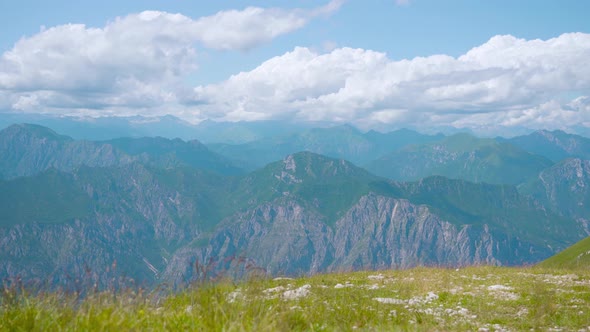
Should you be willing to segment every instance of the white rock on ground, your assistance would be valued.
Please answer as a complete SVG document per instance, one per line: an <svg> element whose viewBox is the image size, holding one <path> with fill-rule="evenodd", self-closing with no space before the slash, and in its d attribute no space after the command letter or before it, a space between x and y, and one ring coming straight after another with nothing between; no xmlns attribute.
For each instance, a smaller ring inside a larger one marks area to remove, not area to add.
<svg viewBox="0 0 590 332"><path fill-rule="evenodd" d="M513 288L508 286L500 285L492 285L487 287L487 288L491 295L500 300L515 300L519 299L519 295L509 291L514 289Z"/></svg>
<svg viewBox="0 0 590 332"><path fill-rule="evenodd" d="M369 275L367 278L370 280L380 280L384 279L384 275L380 274L378 275Z"/></svg>
<svg viewBox="0 0 590 332"><path fill-rule="evenodd" d="M406 301L394 298L374 298L375 301L386 304L405 304L406 302Z"/></svg>
<svg viewBox="0 0 590 332"><path fill-rule="evenodd" d="M430 303L439 298L438 295L433 292L429 292L426 296L422 297L415 297L408 300L404 300L393 298L372 298L376 301L381 303L392 304L407 304L411 306L423 305Z"/></svg>
<svg viewBox="0 0 590 332"><path fill-rule="evenodd" d="M348 287L352 287L353 285L349 283L343 284L342 284L339 283L334 286L335 289L339 289Z"/></svg>
<svg viewBox="0 0 590 332"><path fill-rule="evenodd" d="M311 287L311 285L307 284L296 289L292 290L285 291L283 294L283 298L288 300L295 299L307 296L310 292L309 290Z"/></svg>
<svg viewBox="0 0 590 332"><path fill-rule="evenodd" d="M238 299L243 297L242 292L241 294L241 289L236 289L236 290L228 294L228 298L227 299L229 303L233 303L234 302Z"/></svg>
<svg viewBox="0 0 590 332"><path fill-rule="evenodd" d="M286 288L282 286L277 286L277 287L266 289L263 292L267 294L275 293L280 292L286 290Z"/></svg>

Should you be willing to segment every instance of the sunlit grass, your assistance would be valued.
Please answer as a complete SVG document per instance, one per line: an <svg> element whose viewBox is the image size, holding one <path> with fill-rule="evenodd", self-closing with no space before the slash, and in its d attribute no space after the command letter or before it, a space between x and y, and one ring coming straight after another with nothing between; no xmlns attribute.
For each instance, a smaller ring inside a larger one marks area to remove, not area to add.
<svg viewBox="0 0 590 332"><path fill-rule="evenodd" d="M83 299L57 292L28 295L17 289L4 289L0 302L0 329L8 331L79 331L90 330L113 331L188 330L205 331L335 331L361 330L376 331L417 330L421 331L444 330L476 331L557 329L577 331L590 328L590 272L583 270L557 270L526 268L475 267L462 269L419 268L408 270L328 274L296 279L270 279L256 278L243 282L221 281L214 283L203 283L180 292L161 292L143 293L131 290L113 292L91 293Z"/></svg>

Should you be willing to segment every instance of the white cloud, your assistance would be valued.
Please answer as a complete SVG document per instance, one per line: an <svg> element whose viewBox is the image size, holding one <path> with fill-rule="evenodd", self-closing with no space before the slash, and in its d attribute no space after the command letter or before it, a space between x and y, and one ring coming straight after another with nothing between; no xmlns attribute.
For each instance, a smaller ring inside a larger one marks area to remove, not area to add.
<svg viewBox="0 0 590 332"><path fill-rule="evenodd" d="M342 48L323 54L301 47L265 62L252 71L240 73L219 84L196 87L192 100L206 105L199 106L200 114L212 118L238 120L242 114L256 113L257 118L295 118L313 120L351 122L368 126L384 123L404 125L475 125L484 121L501 123L508 126L518 125L553 126L557 123L574 124L587 116L584 111L572 111L581 108L562 100L564 94L590 95L590 67L586 64L590 56L590 34L574 33L547 40L526 40L508 36L497 36L457 58L443 54L398 61L391 60L383 53L360 49Z"/></svg>
<svg viewBox="0 0 590 332"><path fill-rule="evenodd" d="M93 28L80 24L71 24L42 29L38 34L19 40L13 48L0 56L0 91L10 91L9 98L14 109L22 110L62 103L61 108L89 107L93 108L136 107L166 104L182 89L182 78L197 68L197 46L227 50L246 50L268 42L277 37L303 27L311 18L331 13L339 8L341 1L333 1L324 6L309 10L294 9L290 10L249 7L243 10L221 11L214 15L195 19L179 14L151 11L128 15L108 23L102 28Z"/></svg>
<svg viewBox="0 0 590 332"><path fill-rule="evenodd" d="M251 7L240 11L223 11L211 16L194 19L178 14L150 11L119 18L100 28L90 28L83 25L66 25L45 29L36 35L22 39L0 57L0 108L30 112L39 111L98 116L102 115L173 114L188 120L213 119L230 121L291 118L303 120L349 122L365 127L386 126L468 126L527 126L533 128L560 128L578 125L590 126L590 34L571 33L547 40L525 40L508 35L498 36L458 57L435 55L405 60L392 60L383 52L351 48L335 48L335 44L328 42L324 53L301 47L266 61L253 70L236 74L217 84L188 87L184 80L187 74L197 69L199 45L207 48L245 50L302 27L314 17L330 14L339 8L343 1L333 1L324 6L309 10L264 9Z"/></svg>
<svg viewBox="0 0 590 332"><path fill-rule="evenodd" d="M269 41L278 36L288 33L305 26L310 19L317 16L328 15L338 10L343 5L343 0L333 0L326 5L310 10L298 10L266 9L254 7L249 7L241 11L235 10L220 12L212 16L204 17L195 21L192 28L202 43L208 47L218 49L248 49Z"/></svg>
<svg viewBox="0 0 590 332"><path fill-rule="evenodd" d="M563 103L556 100L550 100L530 108L512 110L510 111L483 113L452 119L450 119L449 124L456 127L463 128L465 127L479 129L489 133L497 133L504 128L516 127L521 128L555 130L553 129L570 130L579 126L590 128L590 97L586 96L582 96L571 101Z"/></svg>

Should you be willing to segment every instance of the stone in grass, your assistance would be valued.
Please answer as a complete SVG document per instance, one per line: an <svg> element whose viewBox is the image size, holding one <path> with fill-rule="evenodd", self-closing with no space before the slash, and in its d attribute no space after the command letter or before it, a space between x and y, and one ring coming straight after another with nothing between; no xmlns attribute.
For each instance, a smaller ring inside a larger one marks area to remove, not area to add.
<svg viewBox="0 0 590 332"><path fill-rule="evenodd" d="M310 292L311 285L307 284L296 289L292 290L285 291L283 294L283 299L289 300L296 299L307 296Z"/></svg>

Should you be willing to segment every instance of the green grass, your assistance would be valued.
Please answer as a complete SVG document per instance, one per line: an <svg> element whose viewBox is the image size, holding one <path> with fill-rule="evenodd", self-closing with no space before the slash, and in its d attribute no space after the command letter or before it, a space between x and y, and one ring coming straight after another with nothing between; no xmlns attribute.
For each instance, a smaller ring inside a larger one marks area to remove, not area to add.
<svg viewBox="0 0 590 332"><path fill-rule="evenodd" d="M547 268L558 268L581 269L590 269L590 237L587 237L561 252L547 259L539 264L539 266Z"/></svg>
<svg viewBox="0 0 590 332"><path fill-rule="evenodd" d="M498 330L539 330L556 329L576 331L590 326L590 270L563 270L532 268L473 267L462 269L417 268L412 270L328 274L296 279L258 279L237 283L226 281L202 285L177 293L162 294L158 293L143 294L129 290L116 293L105 292L91 295L82 300L59 293L46 293L33 296L20 294L13 289L4 290L0 304L0 330L55 331L128 331L192 330L201 331L396 331L414 330L418 331L447 330L457 331Z"/></svg>

